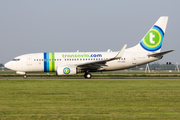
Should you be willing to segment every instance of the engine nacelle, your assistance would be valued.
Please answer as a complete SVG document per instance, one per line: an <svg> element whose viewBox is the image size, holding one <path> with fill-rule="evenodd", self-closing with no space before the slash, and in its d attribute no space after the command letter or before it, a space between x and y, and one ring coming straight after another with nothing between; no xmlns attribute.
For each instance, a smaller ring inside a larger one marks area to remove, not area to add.
<svg viewBox="0 0 180 120"><path fill-rule="evenodd" d="M63 75L76 75L77 74L77 70L76 66L58 66L57 71L57 75L60 75L58 76Z"/></svg>

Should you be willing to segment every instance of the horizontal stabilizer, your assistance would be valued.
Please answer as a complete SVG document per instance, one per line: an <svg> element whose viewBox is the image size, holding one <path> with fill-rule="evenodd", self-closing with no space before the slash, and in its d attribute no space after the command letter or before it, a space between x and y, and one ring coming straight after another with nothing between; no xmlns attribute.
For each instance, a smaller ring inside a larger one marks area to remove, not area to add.
<svg viewBox="0 0 180 120"><path fill-rule="evenodd" d="M168 51L162 52L153 54L147 55L150 57L163 56L163 55L173 51L175 50L170 50Z"/></svg>

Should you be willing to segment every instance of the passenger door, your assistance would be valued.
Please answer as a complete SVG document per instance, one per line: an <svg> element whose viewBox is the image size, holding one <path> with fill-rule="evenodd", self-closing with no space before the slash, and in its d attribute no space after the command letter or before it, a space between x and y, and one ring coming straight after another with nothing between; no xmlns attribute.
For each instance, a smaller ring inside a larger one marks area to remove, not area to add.
<svg viewBox="0 0 180 120"><path fill-rule="evenodd" d="M137 59L136 54L133 54L132 57L132 64L136 64L137 63Z"/></svg>
<svg viewBox="0 0 180 120"><path fill-rule="evenodd" d="M27 56L27 65L30 66L32 65L32 56Z"/></svg>

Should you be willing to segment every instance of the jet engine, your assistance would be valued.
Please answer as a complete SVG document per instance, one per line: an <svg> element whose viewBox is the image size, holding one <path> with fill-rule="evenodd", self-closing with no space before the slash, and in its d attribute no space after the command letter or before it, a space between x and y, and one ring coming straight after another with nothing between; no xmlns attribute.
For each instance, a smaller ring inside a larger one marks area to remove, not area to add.
<svg viewBox="0 0 180 120"><path fill-rule="evenodd" d="M77 70L76 66L58 66L56 74L59 76L62 75L76 75L77 74Z"/></svg>

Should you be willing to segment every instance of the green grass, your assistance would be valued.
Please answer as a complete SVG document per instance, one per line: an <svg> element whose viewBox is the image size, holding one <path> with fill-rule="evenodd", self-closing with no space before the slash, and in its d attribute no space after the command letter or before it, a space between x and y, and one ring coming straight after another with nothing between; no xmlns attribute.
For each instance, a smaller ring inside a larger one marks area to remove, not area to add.
<svg viewBox="0 0 180 120"><path fill-rule="evenodd" d="M71 120L80 120L84 119L95 120L102 119L109 120L130 119L128 120L137 119L180 119L180 81L178 80L96 80L98 81L92 80L0 80L0 119L14 120L43 119L50 120L48 119Z"/></svg>

